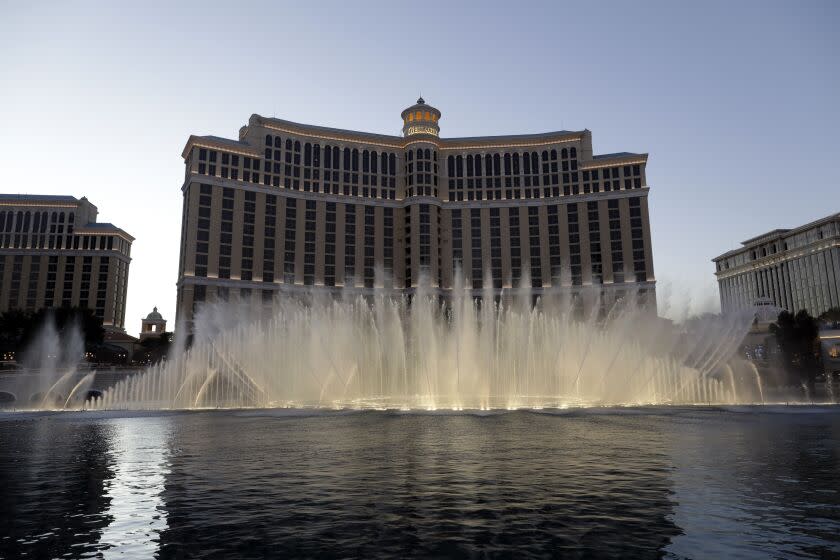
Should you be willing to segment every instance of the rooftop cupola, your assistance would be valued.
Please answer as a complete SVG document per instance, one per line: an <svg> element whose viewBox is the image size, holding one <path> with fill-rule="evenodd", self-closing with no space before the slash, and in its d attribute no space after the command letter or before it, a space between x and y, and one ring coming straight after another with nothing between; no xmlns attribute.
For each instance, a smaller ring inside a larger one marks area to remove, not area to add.
<svg viewBox="0 0 840 560"><path fill-rule="evenodd" d="M403 133L405 137L420 135L424 135L439 136L439 129L438 122L441 116L441 112L437 109L427 104L421 96L417 101L417 103L406 109L400 114L404 124L403 129Z"/></svg>

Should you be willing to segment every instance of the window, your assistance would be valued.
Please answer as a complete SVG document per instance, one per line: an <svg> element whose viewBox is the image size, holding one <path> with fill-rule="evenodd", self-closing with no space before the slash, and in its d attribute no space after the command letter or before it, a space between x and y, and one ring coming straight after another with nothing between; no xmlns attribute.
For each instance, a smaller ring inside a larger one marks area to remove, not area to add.
<svg viewBox="0 0 840 560"><path fill-rule="evenodd" d="M345 205L345 217L344 268L345 286L355 286L355 261L356 239L356 206L352 204Z"/></svg>
<svg viewBox="0 0 840 560"><path fill-rule="evenodd" d="M579 222L578 203L567 204L568 235L569 239L570 263L571 281L572 285L582 285L582 279L581 256Z"/></svg>
<svg viewBox="0 0 840 560"><path fill-rule="evenodd" d="M296 277L295 261L296 253L296 227L297 209L296 207L297 199L293 198L287 198L286 201L284 234L285 235L284 246L284 283L289 284L294 284Z"/></svg>
<svg viewBox="0 0 840 560"><path fill-rule="evenodd" d="M593 284L599 284L603 283L603 270L601 248L601 243L599 217L598 202L591 201L587 203L587 210L589 237L591 272L591 280Z"/></svg>

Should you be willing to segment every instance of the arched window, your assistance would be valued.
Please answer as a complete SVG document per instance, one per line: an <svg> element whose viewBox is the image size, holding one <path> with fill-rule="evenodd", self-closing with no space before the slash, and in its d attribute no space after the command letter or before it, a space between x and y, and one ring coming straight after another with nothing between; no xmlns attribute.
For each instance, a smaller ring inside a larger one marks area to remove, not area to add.
<svg viewBox="0 0 840 560"><path fill-rule="evenodd" d="M431 159L431 154L429 149L426 149L424 153L425 159L427 160Z"/></svg>
<svg viewBox="0 0 840 560"><path fill-rule="evenodd" d="M316 143L313 146L313 166L317 168L320 167L321 161L321 156L320 158L321 152L320 145Z"/></svg>
<svg viewBox="0 0 840 560"><path fill-rule="evenodd" d="M41 233L45 233L47 228L48 217L48 213L46 212L42 212L41 221L41 226L40 231Z"/></svg>
<svg viewBox="0 0 840 560"><path fill-rule="evenodd" d="M415 115L415 119L417 120L421 120L422 119L422 115L421 111L416 111Z"/></svg>
<svg viewBox="0 0 840 560"><path fill-rule="evenodd" d="M275 148L279 148L282 146L282 142L280 137L279 136L275 136L274 139L274 146Z"/></svg>
<svg viewBox="0 0 840 560"><path fill-rule="evenodd" d="M437 152L435 151L432 152L433 158L433 159L436 163L438 161L437 154Z"/></svg>
<svg viewBox="0 0 840 560"><path fill-rule="evenodd" d="M431 119L431 115L429 111L426 111L424 114L425 119L426 121L430 121Z"/></svg>
<svg viewBox="0 0 840 560"><path fill-rule="evenodd" d="M455 160L454 156L450 155L447 159L447 166L448 172L450 176L454 176L455 172Z"/></svg>
<svg viewBox="0 0 840 560"><path fill-rule="evenodd" d="M407 153L407 160L409 161L413 161L413 155L415 153L411 150L410 149Z"/></svg>
<svg viewBox="0 0 840 560"><path fill-rule="evenodd" d="M474 167L475 171L474 174L479 177L482 175L481 166L482 155L476 155L474 159Z"/></svg>
<svg viewBox="0 0 840 560"><path fill-rule="evenodd" d="M23 216L23 212L18 210L15 223L15 232L20 232L22 227Z"/></svg>
<svg viewBox="0 0 840 560"><path fill-rule="evenodd" d="M335 146L334 148L333 146L333 169L339 169L340 167L340 162L339 164L340 156L339 158L340 151L339 147Z"/></svg>
<svg viewBox="0 0 840 560"><path fill-rule="evenodd" d="M396 175L396 157L394 153L389 154L389 173L392 175Z"/></svg>
<svg viewBox="0 0 840 560"><path fill-rule="evenodd" d="M65 216L64 212L60 212L59 215L59 221L60 223L64 223L65 219Z"/></svg>
<svg viewBox="0 0 840 560"><path fill-rule="evenodd" d="M352 152L352 170L354 171L358 171L359 167L359 153L358 149L353 149Z"/></svg>
<svg viewBox="0 0 840 560"><path fill-rule="evenodd" d="M419 148L416 151L416 156L417 160L419 160L423 158L423 150Z"/></svg>
<svg viewBox="0 0 840 560"><path fill-rule="evenodd" d="M377 173L378 161L378 156L376 151L372 151L370 157L371 172L375 174Z"/></svg>
<svg viewBox="0 0 840 560"><path fill-rule="evenodd" d="M413 122L414 118L414 114L413 113L409 113L408 117L408 121L411 122Z"/></svg>
<svg viewBox="0 0 840 560"><path fill-rule="evenodd" d="M539 158L537 153L532 151L531 155L532 169L532 173L538 173L539 169Z"/></svg>
<svg viewBox="0 0 840 560"><path fill-rule="evenodd" d="M523 161L524 173L527 174L531 174L531 164L530 159L528 153L524 153L526 154L523 154Z"/></svg>
<svg viewBox="0 0 840 560"><path fill-rule="evenodd" d="M349 171L350 169L350 149L348 148L344 148L343 155L344 159L344 163L343 167L345 171Z"/></svg>
<svg viewBox="0 0 840 560"><path fill-rule="evenodd" d="M294 151L296 152L300 152L301 148L301 145L299 141L295 141L294 144Z"/></svg>
<svg viewBox="0 0 840 560"><path fill-rule="evenodd" d="M311 166L312 163L311 144L307 142L304 146L304 165Z"/></svg>
<svg viewBox="0 0 840 560"><path fill-rule="evenodd" d="M367 150L363 150L362 155L362 171L365 173L369 173L370 169L370 154Z"/></svg>
<svg viewBox="0 0 840 560"><path fill-rule="evenodd" d="M567 159L568 157L568 153L566 148L563 148L561 152L561 156L563 159Z"/></svg>
<svg viewBox="0 0 840 560"><path fill-rule="evenodd" d="M58 221L58 215L56 212L52 212L51 221L54 223Z"/></svg>
<svg viewBox="0 0 840 560"><path fill-rule="evenodd" d="M466 172L467 177L472 177L473 175L473 156L471 155L467 155L466 160L467 170L466 168L467 174Z"/></svg>
<svg viewBox="0 0 840 560"><path fill-rule="evenodd" d="M491 155L486 153L484 163L485 174L489 176L493 174L493 166L492 164L493 160Z"/></svg>
<svg viewBox="0 0 840 560"><path fill-rule="evenodd" d="M520 172L519 158L519 154L518 153L514 153L512 157L513 161L513 174L517 176Z"/></svg>
<svg viewBox="0 0 840 560"><path fill-rule="evenodd" d="M291 139L287 139L286 141L285 148L288 151L292 151L293 147L293 144Z"/></svg>
<svg viewBox="0 0 840 560"><path fill-rule="evenodd" d="M556 149L552 149L551 152L551 160L557 160L557 151Z"/></svg>
<svg viewBox="0 0 840 560"><path fill-rule="evenodd" d="M387 154L383 152L380 157L380 167L381 173L386 174L388 173L388 159Z"/></svg>
<svg viewBox="0 0 840 560"><path fill-rule="evenodd" d="M505 175L510 175L511 173L511 156L509 153L505 153L504 156L504 165Z"/></svg>
<svg viewBox="0 0 840 560"><path fill-rule="evenodd" d="M266 135L265 138L265 145L267 146L271 146L272 144L272 136L270 135Z"/></svg>
<svg viewBox="0 0 840 560"><path fill-rule="evenodd" d="M6 213L5 211L1 212L0 213L0 232L1 232L5 231Z"/></svg>
<svg viewBox="0 0 840 560"><path fill-rule="evenodd" d="M463 163L463 158L461 155L457 155L459 156L456 156L456 176L459 177L463 177L463 168L462 170Z"/></svg>
<svg viewBox="0 0 840 560"><path fill-rule="evenodd" d="M541 155L542 157L543 162L547 161L549 159L548 152L547 150L544 150Z"/></svg>
<svg viewBox="0 0 840 560"><path fill-rule="evenodd" d="M325 168L330 169L332 166L332 150L330 146L326 144L325 149L325 163Z"/></svg>
<svg viewBox="0 0 840 560"><path fill-rule="evenodd" d="M577 156L577 152L575 147L571 147L573 148L570 148L570 157L572 158L576 158Z"/></svg>
<svg viewBox="0 0 840 560"><path fill-rule="evenodd" d="M24 215L23 229L24 233L29 231L30 221L30 213L28 210Z"/></svg>

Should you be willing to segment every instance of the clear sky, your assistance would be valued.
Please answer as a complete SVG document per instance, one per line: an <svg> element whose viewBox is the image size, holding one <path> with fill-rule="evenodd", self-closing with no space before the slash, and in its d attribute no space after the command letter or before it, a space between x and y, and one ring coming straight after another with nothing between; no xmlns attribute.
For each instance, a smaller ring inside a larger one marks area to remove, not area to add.
<svg viewBox="0 0 840 560"><path fill-rule="evenodd" d="M235 137L252 112L312 124L399 135L399 113L420 95L442 111L441 136L493 135L591 129L595 153L623 151L647 152L654 259L661 303L671 300L670 315L718 307L711 258L764 231L795 226L840 210L840 140L840 1L651 2L331 2L27 2L0 0L0 192L85 195L98 206L100 221L111 221L135 236L126 320L129 333L139 331L139 320L156 304L167 319L174 320L183 173L182 149L190 133Z"/></svg>

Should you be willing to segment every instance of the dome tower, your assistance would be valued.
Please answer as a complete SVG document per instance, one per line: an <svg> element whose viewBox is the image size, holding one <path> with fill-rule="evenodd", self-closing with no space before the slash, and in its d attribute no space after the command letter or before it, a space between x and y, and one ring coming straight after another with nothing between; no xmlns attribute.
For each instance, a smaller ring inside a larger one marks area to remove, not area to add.
<svg viewBox="0 0 840 560"><path fill-rule="evenodd" d="M403 129L403 133L405 137L422 135L439 136L439 130L438 122L441 116L441 112L437 109L425 103L424 99L421 96L417 101L417 103L406 109L400 114L404 124Z"/></svg>
<svg viewBox="0 0 840 560"><path fill-rule="evenodd" d="M145 318L141 320L141 324L140 341L150 338L160 337L166 329L166 321L158 311L157 307L154 307L152 312L148 314Z"/></svg>

